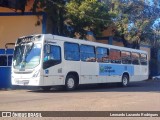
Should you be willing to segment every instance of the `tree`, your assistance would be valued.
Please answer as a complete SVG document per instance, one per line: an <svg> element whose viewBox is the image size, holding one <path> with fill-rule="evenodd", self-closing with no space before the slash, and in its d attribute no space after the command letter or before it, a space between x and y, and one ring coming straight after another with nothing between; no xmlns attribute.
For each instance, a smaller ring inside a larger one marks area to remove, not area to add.
<svg viewBox="0 0 160 120"><path fill-rule="evenodd" d="M140 43L155 44L155 40L159 39L156 30L159 26L153 27L153 26L160 15L160 2L157 2L157 0L35 0L33 7L34 12L39 9L47 13L47 32L50 33L66 36L74 37L75 35L82 38L86 37L86 31L92 31L96 36L100 36L101 32L106 28L112 26L116 26L116 31L114 31L116 37L120 37L124 39L124 44L127 48L129 44L129 47L139 48L138 47Z"/></svg>
<svg viewBox="0 0 160 120"><path fill-rule="evenodd" d="M95 35L99 35L104 28L108 26L109 26L110 23L112 23L112 19L110 19L114 17L114 14L108 12L109 10L106 4L103 3L98 1L99 0L35 0L33 7L33 10L34 12L38 10L39 8L47 13L47 20L48 32L55 34L73 37L76 35L81 37L84 38L87 30L90 31L94 32Z"/></svg>
<svg viewBox="0 0 160 120"><path fill-rule="evenodd" d="M145 0L103 0L106 2L111 2L112 4L113 5L109 8L117 15L117 18L113 20L117 28L116 36L119 36L123 38L129 43L133 45L134 42L138 43L137 45L141 44L139 43L142 42L147 42L145 41L151 42L149 41L154 39L151 39L153 35L153 31L154 31L152 27L155 22L156 19L159 18L160 14L160 9L159 2L156 2L156 0L154 0L152 4ZM127 45L126 43L125 45ZM137 38L139 39L136 39Z"/></svg>
<svg viewBox="0 0 160 120"><path fill-rule="evenodd" d="M59 35L63 35L64 33L63 29L64 27L64 23L63 25L64 20L65 10L66 0L35 0L34 2L32 11L35 12L42 12L42 11L46 12L47 16L47 33L50 33Z"/></svg>
<svg viewBox="0 0 160 120"><path fill-rule="evenodd" d="M104 28L108 27L112 22L112 18L116 17L115 16L113 13L109 13L108 5L98 1L99 0L72 0L66 4L66 17L69 19L66 22L67 25L71 26L72 30L72 32L71 36L72 36L76 33L81 36L84 37L86 33L86 31L93 31L96 36L100 34Z"/></svg>

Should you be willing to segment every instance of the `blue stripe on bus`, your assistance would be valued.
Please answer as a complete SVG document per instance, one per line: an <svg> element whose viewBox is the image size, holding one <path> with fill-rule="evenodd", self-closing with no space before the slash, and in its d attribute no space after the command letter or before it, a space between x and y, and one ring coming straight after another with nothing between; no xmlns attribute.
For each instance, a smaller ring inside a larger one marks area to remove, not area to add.
<svg viewBox="0 0 160 120"><path fill-rule="evenodd" d="M124 72L128 72L131 76L134 74L134 66L132 65L128 65L122 64L124 65L120 64L99 64L99 75L104 76L118 75L122 75Z"/></svg>

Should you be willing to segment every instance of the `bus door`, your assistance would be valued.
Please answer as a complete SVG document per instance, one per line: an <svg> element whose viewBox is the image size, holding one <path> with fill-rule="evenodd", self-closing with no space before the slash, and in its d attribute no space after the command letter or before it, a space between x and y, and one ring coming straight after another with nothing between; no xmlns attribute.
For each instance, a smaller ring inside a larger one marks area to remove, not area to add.
<svg viewBox="0 0 160 120"><path fill-rule="evenodd" d="M124 69L124 67L121 63L121 51L116 49L110 49L109 52L109 58L110 62L109 64L105 66L105 72L107 76L107 81L110 82L121 82L121 77L123 73Z"/></svg>
<svg viewBox="0 0 160 120"><path fill-rule="evenodd" d="M98 63L96 63L96 61L95 48L92 46L86 45L82 45L80 46L81 66L81 79L80 83L82 84L89 83L101 83L101 81L98 81L98 73L99 75Z"/></svg>
<svg viewBox="0 0 160 120"><path fill-rule="evenodd" d="M63 76L62 71L63 65L61 64L62 62L61 47L55 44L46 44L44 47L44 51L43 64L44 76L43 74L44 78L44 85L62 85L63 83L63 78L62 74Z"/></svg>
<svg viewBox="0 0 160 120"><path fill-rule="evenodd" d="M132 81L133 79L133 81L137 81L141 80L142 70L141 72L140 58L140 54L138 53L133 52L131 53L132 59L132 64L134 68L134 73Z"/></svg>

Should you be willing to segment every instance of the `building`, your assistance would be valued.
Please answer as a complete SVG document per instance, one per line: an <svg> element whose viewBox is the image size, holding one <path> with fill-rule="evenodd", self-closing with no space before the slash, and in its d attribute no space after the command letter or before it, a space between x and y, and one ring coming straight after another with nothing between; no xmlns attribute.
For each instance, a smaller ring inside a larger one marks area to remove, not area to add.
<svg viewBox="0 0 160 120"><path fill-rule="evenodd" d="M21 8L21 6L18 6L18 9L13 9L15 6L17 1L20 2L24 2L25 0L0 0L0 77L1 75L0 82L0 89L6 88L10 88L11 86L11 64L13 53L14 44L7 44L10 46L6 46L10 49L5 50L5 45L8 43L15 43L17 38L21 36L24 36L34 34L38 34L45 33L46 31L46 18L44 13L39 13L32 14L34 13L30 11L32 7L34 0L27 0L27 5L23 5L25 9ZM9 6L9 8L8 8L5 6Z"/></svg>
<svg viewBox="0 0 160 120"><path fill-rule="evenodd" d="M45 33L46 30L45 25L46 20L45 19L45 14L41 13L42 14L33 14L31 11L31 10L34 0L28 0L27 3L26 7L25 5L25 10L23 14L21 10L17 10L17 12L15 9L3 7L0 7L0 49L4 48L6 43L15 43L15 42L18 37L32 34L36 34ZM15 1L17 0L13 0L11 1ZM3 0L6 1L8 0ZM14 46L9 46L12 47Z"/></svg>

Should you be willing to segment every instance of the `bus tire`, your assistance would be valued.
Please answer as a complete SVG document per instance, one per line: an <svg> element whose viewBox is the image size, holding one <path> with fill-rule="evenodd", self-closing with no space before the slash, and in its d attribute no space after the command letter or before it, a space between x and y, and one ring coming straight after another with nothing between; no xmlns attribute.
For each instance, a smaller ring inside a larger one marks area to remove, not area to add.
<svg viewBox="0 0 160 120"><path fill-rule="evenodd" d="M67 75L65 82L65 87L67 91L70 91L75 89L77 85L76 81L76 77L74 75L70 74L71 75Z"/></svg>
<svg viewBox="0 0 160 120"><path fill-rule="evenodd" d="M129 76L125 74L122 76L122 80L121 85L123 87L127 87L129 83Z"/></svg>

